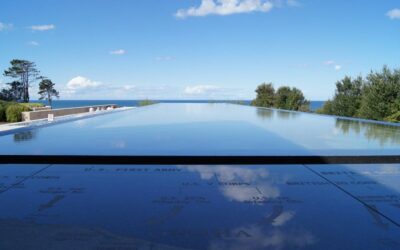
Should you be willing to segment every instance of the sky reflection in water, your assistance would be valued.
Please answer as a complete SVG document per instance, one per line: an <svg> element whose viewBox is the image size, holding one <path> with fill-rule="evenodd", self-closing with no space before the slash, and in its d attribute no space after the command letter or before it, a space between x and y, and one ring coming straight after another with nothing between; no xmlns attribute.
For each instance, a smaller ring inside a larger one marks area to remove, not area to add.
<svg viewBox="0 0 400 250"><path fill-rule="evenodd" d="M66 247L83 246L84 248L129 247L164 249L335 249L339 246L349 249L397 249L400 245L400 228L390 220L400 221L395 210L400 203L398 192L398 177L382 183L378 180L387 172L388 165L371 165L367 168L348 166L303 166L299 165L283 166L69 166L59 165L49 166L3 165L0 169L0 249L9 249L16 246L26 249L33 249L41 246ZM366 206L335 186L339 185L355 195L364 196L369 193L380 196L374 200L366 197ZM391 165L394 169L400 166Z"/></svg>
<svg viewBox="0 0 400 250"><path fill-rule="evenodd" d="M0 136L0 154L95 155L249 155L363 155L397 155L400 149L400 126L302 113L273 110L229 104L168 104L164 103L112 114L26 130L12 134Z"/></svg>

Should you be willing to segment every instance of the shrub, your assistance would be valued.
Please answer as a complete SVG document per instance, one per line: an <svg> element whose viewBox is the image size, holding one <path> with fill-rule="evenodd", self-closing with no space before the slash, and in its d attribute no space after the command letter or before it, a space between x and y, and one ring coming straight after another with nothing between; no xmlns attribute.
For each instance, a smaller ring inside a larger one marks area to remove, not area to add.
<svg viewBox="0 0 400 250"><path fill-rule="evenodd" d="M41 107L43 107L45 106L41 103L20 103L20 105L24 106L30 109Z"/></svg>
<svg viewBox="0 0 400 250"><path fill-rule="evenodd" d="M18 122L22 121L22 112L30 111L31 110L27 107L23 105L19 104L12 104L8 106L6 110L6 118L7 122Z"/></svg>
<svg viewBox="0 0 400 250"><path fill-rule="evenodd" d="M6 108L4 104L3 106L0 102L0 122L5 122L6 120Z"/></svg>
<svg viewBox="0 0 400 250"><path fill-rule="evenodd" d="M138 105L140 107L151 105L156 104L156 103L155 101L147 100L143 100L139 102Z"/></svg>
<svg viewBox="0 0 400 250"><path fill-rule="evenodd" d="M389 122L400 122L400 111L397 112L383 119L386 121Z"/></svg>
<svg viewBox="0 0 400 250"><path fill-rule="evenodd" d="M7 121L6 116L6 109L12 104L14 103L10 102L2 101L0 99L0 122L5 122Z"/></svg>

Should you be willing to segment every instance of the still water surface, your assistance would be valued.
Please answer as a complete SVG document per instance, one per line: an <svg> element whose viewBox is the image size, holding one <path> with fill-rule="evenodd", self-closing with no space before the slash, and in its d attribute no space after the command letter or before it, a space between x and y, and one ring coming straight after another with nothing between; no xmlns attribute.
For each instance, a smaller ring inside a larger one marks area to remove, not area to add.
<svg viewBox="0 0 400 250"><path fill-rule="evenodd" d="M318 155L326 156L339 155L398 155L400 151L400 126L395 125L334 117L229 104L168 104L164 103L95 117L41 127L29 128L13 134L3 134L0 138L0 154L35 155L181 155L203 156L218 155L227 156L232 155L259 156Z"/></svg>

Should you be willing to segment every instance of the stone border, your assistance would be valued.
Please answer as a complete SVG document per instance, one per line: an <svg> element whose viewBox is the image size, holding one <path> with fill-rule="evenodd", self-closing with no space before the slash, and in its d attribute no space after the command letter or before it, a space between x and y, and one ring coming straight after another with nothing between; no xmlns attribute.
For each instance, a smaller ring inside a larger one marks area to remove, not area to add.
<svg viewBox="0 0 400 250"><path fill-rule="evenodd" d="M106 105L87 106L81 107L68 108L58 109L42 110L26 112L22 112L22 121L25 121L24 122L37 120L49 118L49 114L52 117L56 117L70 115L85 113L115 109L119 107L115 104L108 104Z"/></svg>
<svg viewBox="0 0 400 250"><path fill-rule="evenodd" d="M49 118L40 119L32 121L28 121L13 123L8 123L0 125L0 136L10 133L16 132L20 130L43 126L53 125L61 122L65 122L72 121L80 119L88 118L100 115L111 114L109 113L124 111L133 109L136 107L121 107L112 110L98 111L82 113L62 116L55 117L53 121L49 121Z"/></svg>

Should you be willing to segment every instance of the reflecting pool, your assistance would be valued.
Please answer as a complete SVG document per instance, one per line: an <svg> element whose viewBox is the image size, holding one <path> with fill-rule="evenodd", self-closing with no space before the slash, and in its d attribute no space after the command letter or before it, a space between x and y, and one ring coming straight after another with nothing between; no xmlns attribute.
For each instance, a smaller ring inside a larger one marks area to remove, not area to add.
<svg viewBox="0 0 400 250"><path fill-rule="evenodd" d="M0 134L0 154L7 155L141 155L211 156L216 155L228 156L232 155L239 156L288 156L319 155L323 156L384 155L398 155L400 151L400 126L391 124L287 111L259 108L230 104L182 104L164 103L136 109L67 122L61 122Z"/></svg>

